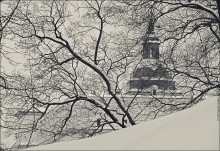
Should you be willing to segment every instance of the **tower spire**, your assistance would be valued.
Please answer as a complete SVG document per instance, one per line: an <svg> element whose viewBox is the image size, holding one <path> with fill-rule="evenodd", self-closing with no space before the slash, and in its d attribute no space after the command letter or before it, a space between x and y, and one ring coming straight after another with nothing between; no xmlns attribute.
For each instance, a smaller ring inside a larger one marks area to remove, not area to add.
<svg viewBox="0 0 220 151"><path fill-rule="evenodd" d="M150 18L147 30L147 33L154 33L154 26L155 18L152 10L151 8L150 14Z"/></svg>
<svg viewBox="0 0 220 151"><path fill-rule="evenodd" d="M149 21L146 33L145 34L143 37L143 51L142 55L143 59L149 59L153 60L152 59L157 61L159 58L159 47L160 43L159 39L155 36L154 28L155 20L155 16L153 12L153 9L151 9L149 16Z"/></svg>

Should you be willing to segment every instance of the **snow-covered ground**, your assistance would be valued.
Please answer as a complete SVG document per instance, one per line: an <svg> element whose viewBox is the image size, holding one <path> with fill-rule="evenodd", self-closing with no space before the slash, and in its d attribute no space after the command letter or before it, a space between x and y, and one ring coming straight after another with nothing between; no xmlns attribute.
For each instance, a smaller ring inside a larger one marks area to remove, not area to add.
<svg viewBox="0 0 220 151"><path fill-rule="evenodd" d="M113 132L89 138L79 140L62 142L30 148L26 150L219 150L219 122L217 119L217 97L208 97L207 99L199 103L193 107L158 119L147 122L131 127Z"/></svg>

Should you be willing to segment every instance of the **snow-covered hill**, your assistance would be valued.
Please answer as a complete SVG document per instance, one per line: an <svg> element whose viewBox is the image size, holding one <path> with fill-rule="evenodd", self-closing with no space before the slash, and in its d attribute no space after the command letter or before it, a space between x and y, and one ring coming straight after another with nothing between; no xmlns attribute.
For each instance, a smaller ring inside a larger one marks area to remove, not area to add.
<svg viewBox="0 0 220 151"><path fill-rule="evenodd" d="M217 119L217 97L208 97L207 99L199 103L193 107L158 119L147 122L131 127L113 132L89 138L73 141L62 142L30 148L26 150L219 150L219 122Z"/></svg>

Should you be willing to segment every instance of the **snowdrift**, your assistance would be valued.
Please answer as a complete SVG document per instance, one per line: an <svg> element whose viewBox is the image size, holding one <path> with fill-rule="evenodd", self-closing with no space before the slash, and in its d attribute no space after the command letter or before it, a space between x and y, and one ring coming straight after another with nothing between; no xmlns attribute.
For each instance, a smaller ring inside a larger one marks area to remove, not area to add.
<svg viewBox="0 0 220 151"><path fill-rule="evenodd" d="M219 122L217 118L217 97L209 97L195 106L188 109L154 120L147 122L131 127L113 132L89 138L79 140L62 142L30 148L25 149L28 150L219 150Z"/></svg>

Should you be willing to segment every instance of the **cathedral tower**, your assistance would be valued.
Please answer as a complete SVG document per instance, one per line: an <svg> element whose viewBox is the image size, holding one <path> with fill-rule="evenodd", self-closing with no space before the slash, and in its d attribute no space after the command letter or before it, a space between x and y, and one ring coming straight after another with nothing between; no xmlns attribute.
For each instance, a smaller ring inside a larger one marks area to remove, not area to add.
<svg viewBox="0 0 220 151"><path fill-rule="evenodd" d="M135 68L132 74L133 74L129 82L130 90L129 92L136 92L142 90L140 91L145 92L147 91L153 95L164 94L166 90L175 90L175 82L171 80L171 75L167 70L166 68L162 66L159 62L160 58L160 54L159 47L160 43L159 39L155 36L154 27L154 20L155 19L151 18L145 35L143 36L142 41L143 41L142 60L143 64L141 65L136 69Z"/></svg>

